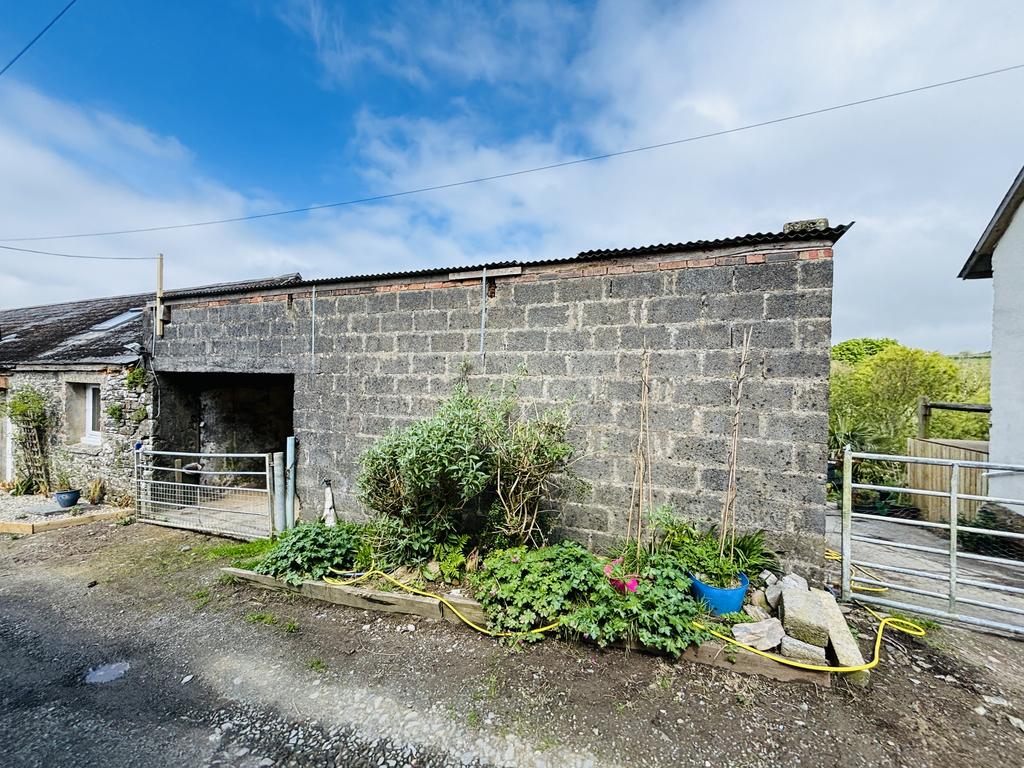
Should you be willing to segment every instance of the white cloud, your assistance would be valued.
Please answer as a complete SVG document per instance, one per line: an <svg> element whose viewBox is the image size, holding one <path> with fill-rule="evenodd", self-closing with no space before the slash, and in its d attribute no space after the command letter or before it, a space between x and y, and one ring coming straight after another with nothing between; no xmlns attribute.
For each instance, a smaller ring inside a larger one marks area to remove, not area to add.
<svg viewBox="0 0 1024 768"><path fill-rule="evenodd" d="M907 343L950 351L989 347L990 283L958 281L956 274L1023 159L1024 108L1015 97L1024 75L1017 73L651 153L296 218L117 238L46 243L44 248L119 254L167 252L172 286L298 271L317 276L516 258L562 257L586 249L708 238L778 228L787 220L821 216L858 223L836 248L835 336L890 335ZM983 8L925 3L794 4L768 7L742 2L689 5L605 3L581 33L581 49L570 58L564 40L582 24L576 11L567 11L560 29L548 22L561 11L546 3L515 6L510 28L476 14L428 13L425 6L353 43L341 19L316 2L289 5L294 28L310 34L332 79L368 67L422 85L440 77L488 82L525 90L545 72L556 72L561 87L579 96L566 119L505 141L487 141L498 118L462 106L453 118L359 113L352 147L368 186L376 193L436 184L565 159L584 145L597 152L696 134L1015 63L1024 20L1024 6L992 2ZM0 234L73 231L218 218L316 201L279 201L234 190L202 174L202 159L175 140L114 116L52 100L8 82L0 99L18 106L0 114ZM71 263L0 256L0 299L6 306L150 288L150 265ZM541 46L496 45L494 36L502 29L532 30ZM547 54L527 61L541 47Z"/></svg>
<svg viewBox="0 0 1024 768"><path fill-rule="evenodd" d="M535 0L491 8L464 0L434 0L430 2L404 2L393 8L372 7L378 17L364 29L353 31L355 25L342 6L319 0L287 0L279 7L279 16L295 33L309 37L329 83L342 85L350 83L363 69L372 68L422 87L430 87L434 79L440 77L497 84L526 82L535 77L556 75L574 29L582 16L568 4Z"/></svg>

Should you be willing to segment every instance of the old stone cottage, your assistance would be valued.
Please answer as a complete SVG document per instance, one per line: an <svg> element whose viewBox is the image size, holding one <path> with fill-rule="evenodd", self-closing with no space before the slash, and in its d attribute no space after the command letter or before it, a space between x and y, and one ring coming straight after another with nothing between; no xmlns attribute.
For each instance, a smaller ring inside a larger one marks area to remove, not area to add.
<svg viewBox="0 0 1024 768"><path fill-rule="evenodd" d="M171 292L163 300L163 335L156 335L149 312L144 337L161 402L153 440L166 450L281 451L286 435L299 440L298 491L305 518L317 515L323 478L332 480L340 510L360 516L354 485L360 454L382 434L430 412L467 367L473 387L497 382L526 368L519 390L536 405L574 402L581 473L593 485L589 500L563 509L563 533L598 544L622 534L630 500L642 350L651 350L653 479L658 498L697 520L715 520L721 503L731 417L729 399L743 330L753 328L752 375L744 397L737 517L746 528L766 528L793 557L818 556L823 537L833 245L848 228L817 221L770 233L707 241L586 252L562 259L311 280L290 276L272 281Z"/></svg>
<svg viewBox="0 0 1024 768"><path fill-rule="evenodd" d="M45 459L45 473L52 475L65 470L78 488L100 479L111 496L123 496L131 492L133 443L149 440L151 400L143 372L131 373L140 363L144 307L152 295L142 294L0 311L0 403L6 402L20 388L33 387L47 397L53 422L41 446ZM26 475L29 452L21 444L9 418L0 419L0 477L6 484Z"/></svg>

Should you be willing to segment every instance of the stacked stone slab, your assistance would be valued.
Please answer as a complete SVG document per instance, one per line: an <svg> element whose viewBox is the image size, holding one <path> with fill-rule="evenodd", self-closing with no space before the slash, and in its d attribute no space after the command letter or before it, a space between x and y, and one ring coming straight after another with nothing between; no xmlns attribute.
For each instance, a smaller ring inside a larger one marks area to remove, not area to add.
<svg viewBox="0 0 1024 768"><path fill-rule="evenodd" d="M832 666L845 667L858 667L866 662L833 595L827 591L790 584L781 589L779 607L780 616L786 635L781 641L780 650L782 655L799 661L822 664L830 661ZM855 684L864 685L869 681L870 672L866 671L846 673L846 679Z"/></svg>

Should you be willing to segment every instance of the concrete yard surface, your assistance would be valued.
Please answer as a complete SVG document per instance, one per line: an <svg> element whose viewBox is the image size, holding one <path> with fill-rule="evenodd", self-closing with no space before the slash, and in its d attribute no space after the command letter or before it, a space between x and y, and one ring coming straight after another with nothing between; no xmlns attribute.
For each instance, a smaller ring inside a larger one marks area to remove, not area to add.
<svg viewBox="0 0 1024 768"><path fill-rule="evenodd" d="M709 666L550 640L518 651L448 621L377 613L323 603L222 578L219 568L230 563L212 551L223 539L156 526L97 523L15 539L0 536L0 717L4 766L113 766L450 766L467 765L581 766L940 766L1024 764L1024 650L1019 641L952 628L937 629L923 640L894 635L866 690L839 683L831 688L781 683ZM856 613L853 620L867 657L875 622ZM86 684L86 673L116 663L110 683Z"/></svg>

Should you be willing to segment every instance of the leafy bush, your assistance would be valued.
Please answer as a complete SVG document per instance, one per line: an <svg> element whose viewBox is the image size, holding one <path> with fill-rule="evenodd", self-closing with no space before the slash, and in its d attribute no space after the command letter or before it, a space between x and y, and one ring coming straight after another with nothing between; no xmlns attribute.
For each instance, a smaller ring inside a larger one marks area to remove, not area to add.
<svg viewBox="0 0 1024 768"><path fill-rule="evenodd" d="M936 401L984 402L988 400L987 382L983 371L965 366L942 354L890 344L853 365L834 358L830 379L830 448L836 458L845 442L873 451L899 454L904 452L906 439L916 434L916 417L919 398L923 396ZM932 421L932 434L943 437L985 439L988 433L987 419L969 414L950 414L937 412Z"/></svg>
<svg viewBox="0 0 1024 768"><path fill-rule="evenodd" d="M289 584L298 585L305 579L318 580L327 575L332 567L343 569L351 567L360 544L362 529L355 524L340 523L330 528L321 522L301 524L282 534L274 547L254 568L256 572L282 579Z"/></svg>
<svg viewBox="0 0 1024 768"><path fill-rule="evenodd" d="M473 395L462 382L432 416L386 436L364 454L357 483L360 500L382 518L395 520L394 532L408 540L419 560L429 554L419 535L442 543L456 533L470 533L478 539L505 546L543 543L552 521L543 508L544 499L555 496L563 485L577 491L581 486L569 468L573 449L566 439L570 419L565 411L550 411L531 419L524 418L516 400L514 386L506 395ZM383 521L377 523L378 532L387 533L390 528Z"/></svg>
<svg viewBox="0 0 1024 768"><path fill-rule="evenodd" d="M148 412L145 406L140 406L131 412L130 417L135 424L139 424L148 417Z"/></svg>
<svg viewBox="0 0 1024 768"><path fill-rule="evenodd" d="M15 425L22 429L29 428L47 429L53 425L54 418L50 398L32 385L19 388L9 395L6 403L0 407L0 416L7 415Z"/></svg>
<svg viewBox="0 0 1024 768"><path fill-rule="evenodd" d="M429 560L437 543L436 536L441 532L429 529L416 522L407 524L401 518L378 515L369 522L363 531L362 538L356 554L356 563L359 568L364 569L376 568L385 571L393 570L403 565L419 565Z"/></svg>
<svg viewBox="0 0 1024 768"><path fill-rule="evenodd" d="M890 347L899 345L897 341L891 338L867 338L863 337L850 339L835 345L831 350L831 360L838 361L854 365Z"/></svg>
<svg viewBox="0 0 1024 768"><path fill-rule="evenodd" d="M123 419L124 415L124 409L122 403L111 403L106 409L106 413L111 420L116 423L120 423Z"/></svg>
<svg viewBox="0 0 1024 768"><path fill-rule="evenodd" d="M390 433L365 453L362 459L362 469L357 481L361 501L379 514L396 519L409 529L418 528L435 532L439 541L459 527L464 510L474 505L477 512L491 483L485 436L505 414L505 407L487 399L471 396L464 384L460 385L449 399L443 402L433 416L415 423L403 430Z"/></svg>
<svg viewBox="0 0 1024 768"><path fill-rule="evenodd" d="M658 553L670 554L689 571L709 585L725 588L738 586L739 574L755 576L765 570L778 571L780 567L777 553L769 548L762 530L745 533L737 536L734 541L727 543L725 553L721 555L717 526L712 526L704 533L692 524L676 515L670 507L664 506L655 511L652 520L654 528L654 539L653 550Z"/></svg>
<svg viewBox="0 0 1024 768"><path fill-rule="evenodd" d="M655 554L650 557L634 591L613 588L598 559L576 543L563 543L538 549L520 547L497 551L488 556L481 571L472 578L476 594L491 622L491 630L514 633L514 641L533 642L542 639L541 634L521 634L558 621L561 633L586 637L601 646L619 642L639 642L648 647L677 655L690 644L703 638L703 632L693 625L702 614L701 606L689 596L690 582L680 561L670 554Z"/></svg>

